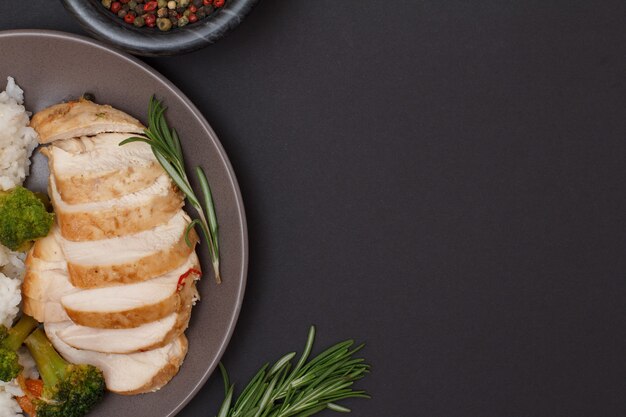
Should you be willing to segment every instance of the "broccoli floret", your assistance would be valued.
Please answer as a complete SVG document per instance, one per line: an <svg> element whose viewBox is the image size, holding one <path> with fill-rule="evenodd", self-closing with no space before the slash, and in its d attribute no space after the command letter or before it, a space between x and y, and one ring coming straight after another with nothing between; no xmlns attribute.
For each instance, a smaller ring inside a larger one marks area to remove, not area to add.
<svg viewBox="0 0 626 417"><path fill-rule="evenodd" d="M40 198L34 193L23 187L19 186L6 192L0 192L0 243L14 251L26 250L32 241L38 238L45 237L52 226L54 219L54 215L47 212L44 204Z"/></svg>
<svg viewBox="0 0 626 417"><path fill-rule="evenodd" d="M24 341L37 365L43 381L43 392L41 397L32 401L35 408L37 417L81 417L85 415L102 399L105 388L105 383L102 371L92 365L72 364L64 360L56 351L41 329L37 329Z"/></svg>
<svg viewBox="0 0 626 417"><path fill-rule="evenodd" d="M17 351L21 346L28 335L38 326L38 322L28 316L24 315L10 330L4 326L0 326L0 381L8 382L17 377L23 368L19 363L19 357Z"/></svg>

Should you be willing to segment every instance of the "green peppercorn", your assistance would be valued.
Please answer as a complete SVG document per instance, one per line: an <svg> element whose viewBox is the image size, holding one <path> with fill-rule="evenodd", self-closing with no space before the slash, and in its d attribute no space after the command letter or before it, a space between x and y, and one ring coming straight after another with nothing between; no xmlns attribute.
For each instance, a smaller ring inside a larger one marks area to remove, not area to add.
<svg viewBox="0 0 626 417"><path fill-rule="evenodd" d="M102 0L101 2L104 7L108 9L110 9L112 1L113 0Z"/></svg>
<svg viewBox="0 0 626 417"><path fill-rule="evenodd" d="M130 10L135 10L137 6L138 2L134 0L130 0L132 1L129 1L128 5Z"/></svg>
<svg viewBox="0 0 626 417"><path fill-rule="evenodd" d="M122 9L117 13L117 16L120 18L124 18L128 12L126 10Z"/></svg>
<svg viewBox="0 0 626 417"><path fill-rule="evenodd" d="M188 7L190 2L190 0L178 0L179 7Z"/></svg>
<svg viewBox="0 0 626 417"><path fill-rule="evenodd" d="M140 4L138 4L134 9L137 15L140 15L144 13L143 8L144 7Z"/></svg>
<svg viewBox="0 0 626 417"><path fill-rule="evenodd" d="M172 27L172 22L167 18L158 18L156 23L159 30L164 31L169 31Z"/></svg>
<svg viewBox="0 0 626 417"><path fill-rule="evenodd" d="M141 16L137 16L133 22L134 26L138 27L142 27L145 26L145 19Z"/></svg>
<svg viewBox="0 0 626 417"><path fill-rule="evenodd" d="M189 22L189 20L187 16L182 16L182 17L178 19L178 27L182 27L188 24Z"/></svg>
<svg viewBox="0 0 626 417"><path fill-rule="evenodd" d="M163 8L167 7L168 0L158 0L158 8Z"/></svg>
<svg viewBox="0 0 626 417"><path fill-rule="evenodd" d="M189 17L189 16L191 13L189 9L187 9L183 12L183 16Z"/></svg>

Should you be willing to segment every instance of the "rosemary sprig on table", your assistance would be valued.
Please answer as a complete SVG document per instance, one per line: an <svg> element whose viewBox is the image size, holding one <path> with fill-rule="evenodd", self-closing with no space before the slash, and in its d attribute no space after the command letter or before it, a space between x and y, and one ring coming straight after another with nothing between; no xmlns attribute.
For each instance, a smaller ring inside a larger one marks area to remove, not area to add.
<svg viewBox="0 0 626 417"><path fill-rule="evenodd" d="M221 283L219 246L218 225L211 190L206 175L200 166L196 167L195 172L200 184L202 199L197 196L191 186L186 173L181 144L176 130L169 127L164 115L166 108L154 97L150 98L148 113L148 128L144 131L147 138L139 137L131 137L121 142L119 146L134 142L144 142L150 145L157 160L187 198L188 201L198 213L199 218L193 220L188 226L185 232L186 243L190 246L189 234L196 224L200 226L209 246L209 251L217 284Z"/></svg>
<svg viewBox="0 0 626 417"><path fill-rule="evenodd" d="M351 388L354 382L364 377L369 371L369 366L362 359L353 357L364 345L354 347L354 341L348 340L332 346L308 362L315 336L315 328L311 327L303 354L293 369L291 361L295 356L295 351L282 357L271 368L268 363L262 367L233 404L234 386L230 384L228 374L220 362L220 368L223 377L226 395L217 417L307 417L326 409L341 412L347 412L351 410L335 403L346 398L371 398L363 391L356 391Z"/></svg>

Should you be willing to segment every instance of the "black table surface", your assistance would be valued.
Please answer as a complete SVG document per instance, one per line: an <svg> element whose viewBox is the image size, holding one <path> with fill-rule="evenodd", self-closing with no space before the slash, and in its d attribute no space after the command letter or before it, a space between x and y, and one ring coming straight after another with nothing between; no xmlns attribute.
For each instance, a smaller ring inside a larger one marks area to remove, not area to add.
<svg viewBox="0 0 626 417"><path fill-rule="evenodd" d="M247 210L250 235L249 283L241 316L224 361L236 381L243 384L261 364L292 350L301 350L309 324L318 325L318 348L348 337L368 343L364 352L374 370L359 386L371 392L374 399L347 401L356 416L496 416L624 416L626 412L626 215L626 1L355 1L261 1L241 26L215 45L185 56L145 60L179 86L202 111L218 133L238 176ZM1 10L0 29L41 28L83 33L58 2L33 0ZM223 393L219 376L215 374L180 417L214 416Z"/></svg>

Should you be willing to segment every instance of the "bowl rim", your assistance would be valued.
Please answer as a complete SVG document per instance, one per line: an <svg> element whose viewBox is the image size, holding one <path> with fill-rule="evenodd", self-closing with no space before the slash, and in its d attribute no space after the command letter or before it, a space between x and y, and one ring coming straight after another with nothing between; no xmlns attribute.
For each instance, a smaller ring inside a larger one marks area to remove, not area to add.
<svg viewBox="0 0 626 417"><path fill-rule="evenodd" d="M216 369L227 348L230 343L240 315L246 290L249 261L249 239L247 221L243 199L237 178L231 163L218 137L202 113L178 87L163 75L137 58L123 52L102 44L90 38L83 36L60 31L39 29L16 29L12 30L0 30L0 39L4 40L13 37L19 37L23 36L57 38L87 45L94 48L101 49L108 53L112 54L134 66L139 70L148 74L169 90L177 97L208 133L211 140L214 144L216 150L226 169L228 178L235 194L237 213L241 226L241 234L236 238L241 239L242 256L241 261L241 275L237 277L241 284L237 293L235 306L229 319L226 334L219 347L214 360L210 363L200 379L196 381L194 386L172 411L162 417L173 417L183 410L197 394Z"/></svg>
<svg viewBox="0 0 626 417"><path fill-rule="evenodd" d="M99 0L61 0L68 12L73 15L88 33L104 42L122 49L134 55L153 56L174 55L193 51L213 43L220 39L229 31L235 28L251 10L258 0L229 0L225 5L208 17L184 28L167 32L143 28L138 28L127 24L109 12L101 5Z"/></svg>

